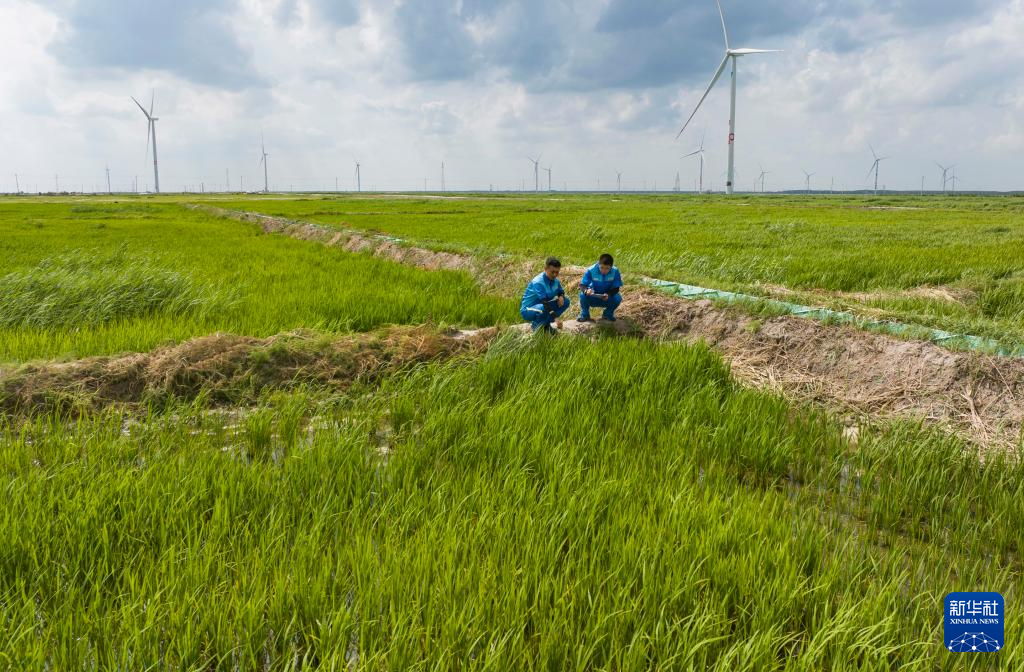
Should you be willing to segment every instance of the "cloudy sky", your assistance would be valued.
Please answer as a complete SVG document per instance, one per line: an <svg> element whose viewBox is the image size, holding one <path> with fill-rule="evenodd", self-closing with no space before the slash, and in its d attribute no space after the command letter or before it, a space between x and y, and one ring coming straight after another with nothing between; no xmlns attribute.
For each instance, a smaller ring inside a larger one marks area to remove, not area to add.
<svg viewBox="0 0 1024 672"><path fill-rule="evenodd" d="M723 187L728 115L728 80L724 77L681 140L675 136L722 58L724 43L713 0L187 0L151 2L115 0L0 0L0 191L13 191L16 172L24 190L52 189L58 174L62 190L104 186L109 165L114 189L151 185L153 173L146 163L146 120L128 97L154 99L163 190L261 186L260 135L265 135L273 189L352 189L355 161L362 162L363 189L439 188L443 160L449 189L532 188L533 168L526 156L542 153L556 189L610 188L621 170L624 189L671 188L678 171L684 189L694 188L697 161L679 159L707 136L706 184ZM722 0L733 45L785 50L740 60L737 144L738 187L750 189L764 165L768 190L802 187L804 170L815 172L812 187L865 188L871 159L869 144L892 158L882 164L881 182L890 188L940 188L939 163L956 163L962 189L1024 189L1024 0Z"/></svg>

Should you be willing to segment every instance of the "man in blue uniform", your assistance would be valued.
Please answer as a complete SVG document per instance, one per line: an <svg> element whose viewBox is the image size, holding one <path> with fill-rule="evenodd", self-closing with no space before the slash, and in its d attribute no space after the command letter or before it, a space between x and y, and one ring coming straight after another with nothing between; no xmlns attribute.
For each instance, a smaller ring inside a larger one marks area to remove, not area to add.
<svg viewBox="0 0 1024 672"><path fill-rule="evenodd" d="M583 322L591 321L590 312L591 307L603 307L603 319L610 321L615 321L614 313L623 300L620 291L623 284L619 270L613 266L613 257L607 253L600 256L598 263L587 269L581 281L581 291L580 295L581 311L578 321Z"/></svg>
<svg viewBox="0 0 1024 672"><path fill-rule="evenodd" d="M542 327L547 332L553 331L552 324L568 309L570 302L564 291L558 278L560 272L561 264L557 258L549 257L546 262L544 271L531 280L526 289L523 296L520 309L523 319L530 322L534 331Z"/></svg>

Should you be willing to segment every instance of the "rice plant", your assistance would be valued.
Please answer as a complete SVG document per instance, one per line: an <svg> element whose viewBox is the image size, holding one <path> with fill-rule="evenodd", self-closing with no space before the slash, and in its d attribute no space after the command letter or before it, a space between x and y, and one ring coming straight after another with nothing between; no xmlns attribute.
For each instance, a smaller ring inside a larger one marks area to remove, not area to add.
<svg viewBox="0 0 1024 672"><path fill-rule="evenodd" d="M828 416L734 385L724 364L705 348L608 339L590 343L537 339L495 350L483 359L419 367L360 397L332 397L314 389L268 397L246 416L208 412L194 404L134 420L114 411L70 424L55 416L0 428L0 471L5 499L0 521L0 666L21 669L560 669L947 669L1016 668L1024 662L1016 645L986 659L950 655L941 644L942 595L954 589L1000 590L1010 606L1020 594L1024 467L1017 458L979 459L954 441L907 425L880 428L853 450ZM315 410L306 437L276 459L240 459L237 447L281 447L299 406ZM1007 621L1008 642L1022 635L1019 609Z"/></svg>

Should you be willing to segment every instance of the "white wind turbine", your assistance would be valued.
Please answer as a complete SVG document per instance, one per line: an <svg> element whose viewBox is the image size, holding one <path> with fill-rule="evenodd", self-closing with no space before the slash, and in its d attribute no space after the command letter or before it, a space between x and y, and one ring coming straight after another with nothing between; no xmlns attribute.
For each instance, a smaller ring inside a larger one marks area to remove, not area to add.
<svg viewBox="0 0 1024 672"><path fill-rule="evenodd" d="M869 147L874 157L874 161L867 175L869 178L873 170L875 175L874 184L874 194L878 195L879 166L881 161L886 160L891 157L887 156L879 157L871 145L869 143Z"/></svg>
<svg viewBox="0 0 1024 672"><path fill-rule="evenodd" d="M759 167L761 171L758 179L759 179L761 187L761 193L764 193L765 189L765 176L771 172L769 171L765 171L762 164L758 163Z"/></svg>
<svg viewBox="0 0 1024 672"><path fill-rule="evenodd" d="M261 164L264 170L265 184L264 193L269 193L269 185L268 174L267 159L268 155L265 150L265 144L263 135L261 132L261 157L258 165Z"/></svg>
<svg viewBox="0 0 1024 672"><path fill-rule="evenodd" d="M947 167L940 164L937 161L936 164L942 171L942 192L945 193L947 189L948 181L948 177L949 171L955 168L955 164Z"/></svg>
<svg viewBox="0 0 1024 672"><path fill-rule="evenodd" d="M804 170L804 173L806 177L806 193L809 194L810 192L810 187L811 177L816 173L808 172Z"/></svg>
<svg viewBox="0 0 1024 672"><path fill-rule="evenodd" d="M539 154L537 158L535 159L528 156L528 160L534 164L535 184L535 192L539 192L539 165L542 154Z"/></svg>
<svg viewBox="0 0 1024 672"><path fill-rule="evenodd" d="M699 186L699 191L703 193L703 180L704 158L704 151L705 153L704 145L705 135L702 134L701 142L698 149L680 158L683 159L688 158L695 155L699 156L700 169Z"/></svg>
<svg viewBox="0 0 1024 672"><path fill-rule="evenodd" d="M728 150L727 193L732 194L735 174L734 163L736 112L737 62L739 57L754 54L777 52L781 50L771 50L747 48L734 49L730 47L728 34L720 1L716 0L716 4L720 15L726 49L724 58L702 97L686 122L675 138L678 139L686 129L730 62L731 61L731 88Z"/></svg>
<svg viewBox="0 0 1024 672"><path fill-rule="evenodd" d="M151 104L148 112L133 96L132 99L146 117L148 121L147 126L147 140L146 153L148 159L148 154L150 143L152 144L154 173L154 193L160 193L157 150L155 123L158 119L152 115L155 99L155 90L151 98Z"/></svg>

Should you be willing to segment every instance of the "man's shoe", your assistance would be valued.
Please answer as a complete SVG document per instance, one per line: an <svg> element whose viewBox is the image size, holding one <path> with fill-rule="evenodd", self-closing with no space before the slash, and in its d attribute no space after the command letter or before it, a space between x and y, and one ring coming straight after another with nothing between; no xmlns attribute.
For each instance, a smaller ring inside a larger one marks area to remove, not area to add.
<svg viewBox="0 0 1024 672"><path fill-rule="evenodd" d="M587 316L579 316L576 321L582 323L592 322L594 321L591 317Z"/></svg>

